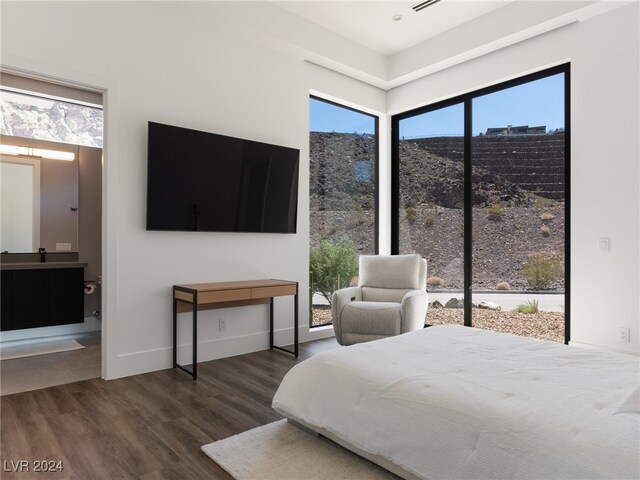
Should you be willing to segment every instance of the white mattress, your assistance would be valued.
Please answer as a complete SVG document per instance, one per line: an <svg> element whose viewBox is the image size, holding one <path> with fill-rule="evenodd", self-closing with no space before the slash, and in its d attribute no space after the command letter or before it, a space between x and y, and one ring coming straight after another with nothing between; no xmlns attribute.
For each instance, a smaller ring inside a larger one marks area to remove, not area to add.
<svg viewBox="0 0 640 480"><path fill-rule="evenodd" d="M640 414L616 412L640 383L639 357L581 349L477 329L454 326L435 326L407 334L321 353L292 368L285 377L273 400L273 407L282 414L327 431L357 448L386 459L420 478L433 479L611 479L640 478Z"/></svg>

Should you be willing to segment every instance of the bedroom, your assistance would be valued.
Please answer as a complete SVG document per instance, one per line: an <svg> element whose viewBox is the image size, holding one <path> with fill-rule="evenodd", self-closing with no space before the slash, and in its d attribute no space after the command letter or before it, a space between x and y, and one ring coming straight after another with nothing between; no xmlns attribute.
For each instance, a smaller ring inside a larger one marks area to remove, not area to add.
<svg viewBox="0 0 640 480"><path fill-rule="evenodd" d="M104 333L103 378L109 380L171 368L171 313L170 288L173 284L257 278L289 278L299 281L302 292L308 289L309 200L304 194L299 197L298 234L261 237L259 250L252 235L165 233L145 232L146 122L154 121L299 148L301 152L300 192L308 192L308 104L310 92L379 114L381 131L388 129L390 115L571 60L572 74L572 343L639 353L638 302L639 279L638 238L638 15L636 2L543 33L529 28L559 13L529 6L526 16L498 10L491 19L503 29L483 30L482 45L505 47L491 52L474 51L480 40L474 29L483 27L477 21L437 36L438 47L425 54L426 44L387 57L269 3L75 3L71 4L2 2L2 66L5 70L57 80L105 91L106 138L104 164L103 215ZM265 350L268 315L262 307L228 310L228 331L218 332L210 312L202 314L200 362ZM291 338L292 309L284 298L276 326L279 345ZM299 329L302 343L332 335L332 331ZM615 335L619 326L631 328L631 343L619 344ZM597 253L597 239L611 237L611 252L604 256ZM380 236L380 253L390 253L389 238ZM390 192L381 192L381 212L390 201ZM308 299L301 295L300 314L308 311ZM391 148L383 139L380 146L384 152ZM597 140L614 137L619 141L612 143ZM390 225L390 218L380 218L381 225ZM189 325L184 325L183 338L190 333ZM389 90L394 80L405 83ZM125 390L133 380L122 379ZM339 73L316 64L333 66Z"/></svg>

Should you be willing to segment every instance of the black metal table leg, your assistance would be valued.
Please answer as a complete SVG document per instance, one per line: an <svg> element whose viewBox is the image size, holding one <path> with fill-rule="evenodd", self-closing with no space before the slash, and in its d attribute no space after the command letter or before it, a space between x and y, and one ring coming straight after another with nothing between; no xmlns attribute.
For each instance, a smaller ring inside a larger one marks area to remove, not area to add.
<svg viewBox="0 0 640 480"><path fill-rule="evenodd" d="M296 292L294 296L294 351L285 348L274 345L273 340L273 333L274 329L273 320L273 305L274 297L271 298L270 309L270 348L279 350L288 353L292 354L296 359L298 356L298 345L299 341L298 336L298 320L299 322L298 313L298 284L296 284Z"/></svg>
<svg viewBox="0 0 640 480"><path fill-rule="evenodd" d="M299 323L298 312L298 284L296 284L296 293L294 297L294 355L296 359L298 356L298 347L299 341L298 337L299 333L299 328L298 321Z"/></svg>
<svg viewBox="0 0 640 480"><path fill-rule="evenodd" d="M270 334L270 349L273 349L274 345L274 311L274 299L275 298L271 297L270 302L269 312Z"/></svg>
<svg viewBox="0 0 640 480"><path fill-rule="evenodd" d="M173 300L173 353L173 367L181 369L192 376L193 380L197 380L197 300L197 290L174 285L173 290L174 297ZM177 290L192 295L192 301L190 302L192 306L193 331L192 362L192 369L190 370L183 366L177 363L177 304L178 300L176 297Z"/></svg>
<svg viewBox="0 0 640 480"><path fill-rule="evenodd" d="M197 291L194 291L193 298L193 354L192 373L193 380L197 380L197 316L198 296Z"/></svg>
<svg viewBox="0 0 640 480"><path fill-rule="evenodd" d="M172 356L173 362L174 369L177 365L177 308L176 289L174 285L173 292L173 352Z"/></svg>

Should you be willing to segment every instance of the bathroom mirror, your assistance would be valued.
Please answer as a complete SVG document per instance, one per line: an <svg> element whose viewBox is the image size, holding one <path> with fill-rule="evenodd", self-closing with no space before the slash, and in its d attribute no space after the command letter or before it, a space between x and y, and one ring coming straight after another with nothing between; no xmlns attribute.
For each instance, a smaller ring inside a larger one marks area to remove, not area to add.
<svg viewBox="0 0 640 480"><path fill-rule="evenodd" d="M1 189L0 218L0 252L23 253L37 252L40 247L44 247L47 252L78 252L78 228L79 164L76 146L67 145L65 149L69 153L73 153L73 159L43 158L42 151L37 148L29 147L27 154L15 155L0 154L0 185ZM3 139L2 146L8 146ZM47 146L38 145L46 150Z"/></svg>

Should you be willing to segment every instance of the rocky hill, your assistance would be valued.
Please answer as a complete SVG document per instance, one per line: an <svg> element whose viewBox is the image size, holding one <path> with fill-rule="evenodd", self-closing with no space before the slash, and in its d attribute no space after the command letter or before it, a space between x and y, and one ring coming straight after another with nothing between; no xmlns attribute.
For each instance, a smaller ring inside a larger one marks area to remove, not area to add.
<svg viewBox="0 0 640 480"><path fill-rule="evenodd" d="M4 99L0 101L0 134L83 145L97 147L102 147L103 137L103 113L101 109L72 104L65 102L53 101L49 108L33 105L19 104Z"/></svg>
<svg viewBox="0 0 640 480"><path fill-rule="evenodd" d="M399 179L402 196L401 207L414 207L418 205L429 205L447 208L464 208L464 167L462 161L451 159L445 156L436 155L415 142L405 141L400 143L400 164ZM506 205L524 205L533 204L535 200L531 194L510 181L503 175L495 173L483 167L475 166L472 170L472 180L473 202L474 206L491 206L500 203Z"/></svg>
<svg viewBox="0 0 640 480"><path fill-rule="evenodd" d="M484 144L497 148L496 153L485 158L495 159L473 169L473 196L474 288L494 289L498 282L508 282L512 289L526 289L527 283L522 272L523 264L532 257L553 258L564 264L564 202L552 195L542 196L542 191L531 191L518 181L513 169L504 168L505 145L517 144L492 139ZM429 276L439 276L444 283L438 288L457 289L462 287L463 271L463 177L462 150L458 151L457 139L446 138L440 146L434 139L406 140L400 144L402 163L400 177L402 196L400 210L400 233L401 253L416 252L428 259ZM373 137L354 134L311 133L311 232L312 242L322 237L337 241L345 236L353 240L360 254L375 253L374 171L375 143ZM560 273L549 287L558 290L565 288ZM536 142L528 141L531 148Z"/></svg>
<svg viewBox="0 0 640 480"><path fill-rule="evenodd" d="M375 192L375 169L376 147L375 138L371 135L312 132L310 144L310 208L312 212L325 211L372 210L374 206Z"/></svg>
<svg viewBox="0 0 640 480"><path fill-rule="evenodd" d="M477 136L472 138L473 165L500 176L523 190L533 192L542 197L557 200L564 200L564 166L565 144L564 132L534 135L490 136ZM403 142L412 143L434 155L456 161L463 162L463 137L433 137L408 140Z"/></svg>

